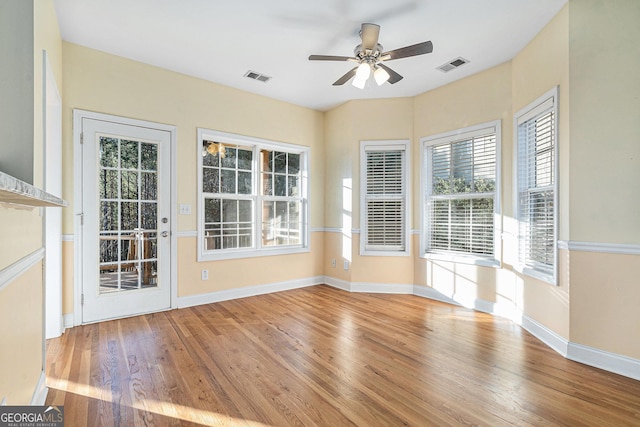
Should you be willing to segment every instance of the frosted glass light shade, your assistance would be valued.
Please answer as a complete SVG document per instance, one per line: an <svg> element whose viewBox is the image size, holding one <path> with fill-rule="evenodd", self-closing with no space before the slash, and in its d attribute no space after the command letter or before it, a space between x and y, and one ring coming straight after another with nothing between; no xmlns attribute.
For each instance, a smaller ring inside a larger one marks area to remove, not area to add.
<svg viewBox="0 0 640 427"><path fill-rule="evenodd" d="M387 71L382 68L377 68L374 73L374 78L379 87L380 86L386 82L390 77L390 76Z"/></svg>
<svg viewBox="0 0 640 427"><path fill-rule="evenodd" d="M370 65L366 63L361 63L356 72L355 77L352 83L352 85L360 89L363 89L371 73L371 69Z"/></svg>

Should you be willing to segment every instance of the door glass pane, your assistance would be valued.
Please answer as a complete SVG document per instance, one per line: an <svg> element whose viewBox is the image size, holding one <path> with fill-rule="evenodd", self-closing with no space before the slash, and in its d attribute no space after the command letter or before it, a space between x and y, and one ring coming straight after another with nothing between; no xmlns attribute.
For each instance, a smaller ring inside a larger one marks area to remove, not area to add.
<svg viewBox="0 0 640 427"><path fill-rule="evenodd" d="M118 198L118 171L116 170L102 169L99 178L100 197L103 199L114 199Z"/></svg>
<svg viewBox="0 0 640 427"><path fill-rule="evenodd" d="M99 232L100 293L107 293L148 288L157 286L157 246L158 212L157 206L158 184L158 144L100 136L100 167L98 175L98 190L100 211Z"/></svg>

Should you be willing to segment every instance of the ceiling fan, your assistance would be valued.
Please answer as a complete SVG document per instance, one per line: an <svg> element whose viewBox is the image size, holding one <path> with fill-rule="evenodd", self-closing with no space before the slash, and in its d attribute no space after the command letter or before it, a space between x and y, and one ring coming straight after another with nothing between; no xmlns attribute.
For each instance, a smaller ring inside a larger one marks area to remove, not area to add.
<svg viewBox="0 0 640 427"><path fill-rule="evenodd" d="M332 84L336 86L342 85L355 76L352 84L361 89L363 89L372 72L379 87L387 81L391 84L395 84L404 77L382 63L387 61L415 56L433 52L433 45L431 41L424 42L385 52L382 46L378 41L380 29L380 25L369 23L362 23L360 33L362 43L356 46L353 57L325 55L310 55L308 60L341 61L348 61L360 64L349 71Z"/></svg>

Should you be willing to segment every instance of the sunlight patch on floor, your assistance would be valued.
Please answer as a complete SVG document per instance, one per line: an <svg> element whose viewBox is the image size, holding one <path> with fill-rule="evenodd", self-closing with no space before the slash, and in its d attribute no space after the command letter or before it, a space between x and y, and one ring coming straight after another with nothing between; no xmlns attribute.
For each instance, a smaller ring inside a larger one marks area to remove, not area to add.
<svg viewBox="0 0 640 427"><path fill-rule="evenodd" d="M234 418L230 416L204 410L176 404L171 402L159 401L152 399L144 399L127 406L137 410L144 411L184 421L207 425L235 427L270 427L270 425L261 423L256 421ZM55 389L103 401L110 402L111 391L103 389L86 384L82 384L62 379L47 377L47 384L50 389Z"/></svg>

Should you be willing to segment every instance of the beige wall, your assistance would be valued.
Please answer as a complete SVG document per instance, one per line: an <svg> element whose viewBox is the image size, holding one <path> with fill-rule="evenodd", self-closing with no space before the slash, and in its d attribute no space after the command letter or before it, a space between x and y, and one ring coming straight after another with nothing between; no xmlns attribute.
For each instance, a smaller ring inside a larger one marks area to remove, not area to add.
<svg viewBox="0 0 640 427"><path fill-rule="evenodd" d="M178 203L192 204L192 215L181 215L177 218L179 231L196 231L196 213L197 194L196 156L200 149L196 141L196 131L200 127L311 147L311 172L324 170L323 113L234 89L65 42L63 46L64 58L63 129L65 174L64 181L65 197L73 203L73 167L72 109L80 109L173 125L178 128L177 166ZM323 180L311 180L311 227L322 225L324 212L322 203L324 190ZM73 210L67 208L63 226L65 234L73 234Z"/></svg>
<svg viewBox="0 0 640 427"><path fill-rule="evenodd" d="M2 340L2 345L0 351L0 400L5 397L7 405L26 405L30 403L43 368L43 320L42 263L38 262L18 278L0 289L0 336Z"/></svg>
<svg viewBox="0 0 640 427"><path fill-rule="evenodd" d="M363 100L351 101L326 113L325 118L326 169L325 177L326 199L325 223L327 227L339 229L327 233L324 255L325 274L330 277L348 282L365 283L408 284L413 282L412 256L392 257L360 256L360 177L360 142L366 140L411 140L413 131L413 98ZM332 267L331 261L336 259L336 268ZM348 270L344 269L344 261L348 262Z"/></svg>
<svg viewBox="0 0 640 427"><path fill-rule="evenodd" d="M640 360L640 311L637 306L640 299L640 256L606 252L620 250L619 245L640 245L640 119L640 80L636 71L640 68L640 2L633 0L606 1L583 0L570 2L569 36L570 44L571 117L570 178L570 241L596 243L587 251L570 251L571 287L571 341Z"/></svg>
<svg viewBox="0 0 640 427"><path fill-rule="evenodd" d="M28 209L0 205L0 233L2 240L0 247L0 270L18 262L27 269L9 283L0 283L0 335L2 342L0 349L0 400L6 397L9 405L24 405L30 403L43 368L43 291L42 262L37 262L29 267L23 260L42 247L42 217L40 208ZM39 0L34 2L33 22L23 24L34 28L33 59L34 69L31 75L34 92L32 106L34 114L33 127L33 141L21 141L21 143L33 145L34 183L38 186L42 186L43 168L43 126L42 122L43 98L43 68L42 49L47 50L57 83L61 88L61 40L52 0Z"/></svg>
<svg viewBox="0 0 640 427"><path fill-rule="evenodd" d="M324 170L323 113L223 86L69 43L64 43L64 80L63 110L64 170L64 194L73 205L73 166L72 109L81 109L173 125L177 126L177 203L192 205L192 215L178 215L178 230L183 233L196 231L197 193L197 157L201 148L196 140L196 130L200 127L306 146L311 150L310 175L322 176ZM322 275L322 260L314 257L311 253L283 256L253 258L214 262L196 263L196 239L192 237L178 237L178 296L186 296L254 285L314 277ZM311 227L321 227L324 222L324 180L310 179ZM65 313L73 309L73 268L66 268L64 279ZM311 247L314 254L323 252L323 236L312 232ZM73 234L73 208L68 208L64 218L64 233ZM209 281L201 281L200 274L201 269L209 269ZM65 256L73 252L66 243Z"/></svg>
<svg viewBox="0 0 640 427"><path fill-rule="evenodd" d="M570 2L570 37L571 119L570 123L571 139L570 176L571 188L571 240L593 242L636 244L640 243L640 200L638 188L640 181L640 121L637 116L640 109L640 79L637 72L640 68L640 3L636 0L582 0Z"/></svg>
<svg viewBox="0 0 640 427"><path fill-rule="evenodd" d="M569 7L567 4L550 22L512 61L512 114L517 112L557 86L559 91L558 112L558 160L560 172L558 178L559 208L558 212L559 240L565 240L569 234L569 167L571 133L569 124L571 103L570 99L569 60ZM558 287L524 276L517 275L518 290L522 295L522 308L525 314L566 339L570 339L570 303L568 274L566 265L567 253L563 250L558 250ZM504 220L506 237L503 250L505 262L512 263L509 254L517 254L517 243L515 230L510 227L513 222L513 199L509 197L510 203L504 205L505 215ZM512 167L503 176L505 196L513 194L513 184ZM503 155L503 163L512 163L514 146L511 141ZM510 129L508 139L513 141L513 130Z"/></svg>

